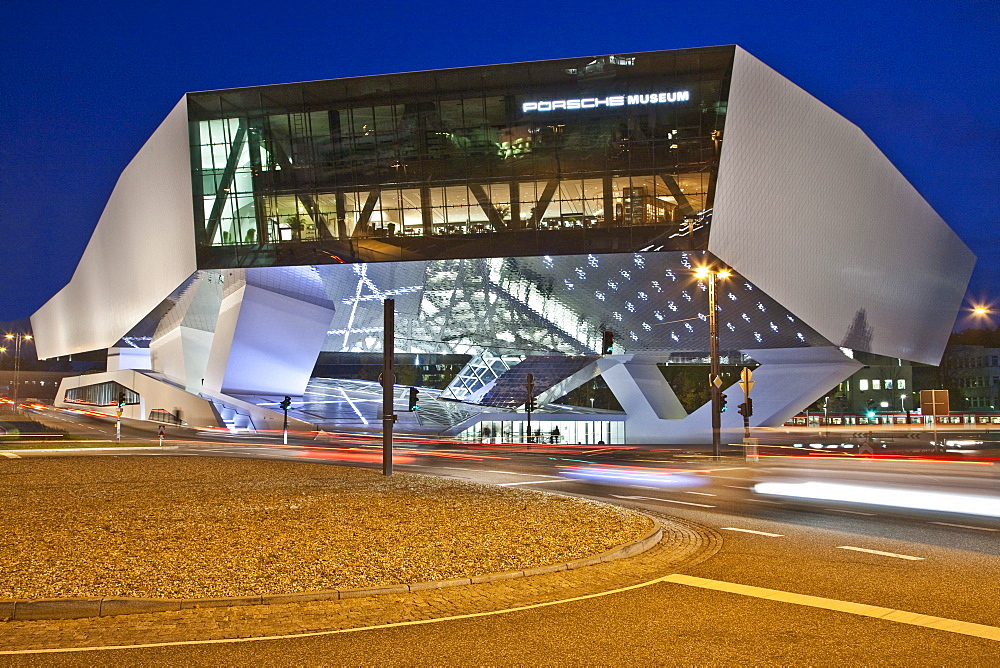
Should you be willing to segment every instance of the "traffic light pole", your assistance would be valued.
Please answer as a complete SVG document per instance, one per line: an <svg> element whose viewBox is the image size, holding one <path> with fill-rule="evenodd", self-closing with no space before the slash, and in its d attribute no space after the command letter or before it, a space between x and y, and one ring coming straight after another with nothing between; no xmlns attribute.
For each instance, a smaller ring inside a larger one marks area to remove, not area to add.
<svg viewBox="0 0 1000 668"><path fill-rule="evenodd" d="M718 327L716 312L716 274L713 270L706 278L708 286L709 312L708 316L710 345L710 370L709 379L711 395L712 443L713 458L717 461L721 459L721 404L719 344Z"/></svg>
<svg viewBox="0 0 1000 668"><path fill-rule="evenodd" d="M532 442L531 417L533 406L534 377L532 373L528 373L526 376L526 401L525 405L527 417L527 437L526 441L529 443Z"/></svg>
<svg viewBox="0 0 1000 668"><path fill-rule="evenodd" d="M394 355L394 299L384 299L383 366L382 377L383 399L383 475L392 476L393 425L395 420L393 410L394 389L395 377L393 367Z"/></svg>
<svg viewBox="0 0 1000 668"><path fill-rule="evenodd" d="M287 406L283 408L284 417L283 420L283 444L286 445L288 444L288 408Z"/></svg>

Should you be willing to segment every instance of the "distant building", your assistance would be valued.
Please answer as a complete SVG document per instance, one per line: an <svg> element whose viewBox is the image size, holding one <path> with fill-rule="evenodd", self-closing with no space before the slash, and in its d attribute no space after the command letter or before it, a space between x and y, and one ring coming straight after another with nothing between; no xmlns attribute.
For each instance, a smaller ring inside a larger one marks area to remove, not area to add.
<svg viewBox="0 0 1000 668"><path fill-rule="evenodd" d="M381 351L383 300L396 300L396 352L427 368L399 377L440 386L457 355L468 360L443 390L423 386L418 410L400 416L399 428L450 436L524 439L526 374L535 377L533 427L571 442L696 442L710 439L711 405L685 406L657 365L669 360L705 360L708 348L708 285L693 275L699 265L733 270L719 285L717 310L723 365L755 365L752 426L780 424L865 365L842 349L937 365L972 271L975 256L860 129L738 46L726 46L507 64L190 93L183 97L123 171L71 281L31 318L42 358L110 348L108 372L64 380L56 403L113 412L121 399L128 417L252 429L281 428L281 398L291 396L296 427L378 426L378 388L361 356ZM911 379L873 367L858 395L894 403ZM622 411L598 408L593 393L565 406L559 401L581 387L611 392ZM321 352L341 355L322 364L369 379L312 377ZM731 409L721 416L726 439L742 435L742 417ZM731 388L729 408L740 402Z"/></svg>
<svg viewBox="0 0 1000 668"><path fill-rule="evenodd" d="M970 345L950 345L946 349L940 368L940 375L943 386L950 390L951 410L991 411L1000 407L1000 348Z"/></svg>

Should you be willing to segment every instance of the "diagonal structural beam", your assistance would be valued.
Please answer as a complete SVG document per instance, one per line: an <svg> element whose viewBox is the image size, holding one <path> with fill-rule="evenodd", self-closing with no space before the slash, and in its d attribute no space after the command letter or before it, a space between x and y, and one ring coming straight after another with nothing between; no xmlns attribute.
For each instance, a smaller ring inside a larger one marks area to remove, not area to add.
<svg viewBox="0 0 1000 668"><path fill-rule="evenodd" d="M475 197L479 205L490 221L494 231L504 231L506 226L502 218L491 201L488 194L482 186L483 185L469 183L468 187Z"/></svg>
<svg viewBox="0 0 1000 668"><path fill-rule="evenodd" d="M380 196L380 187L375 187L370 190L367 198L353 232L353 237L369 236L370 232L370 228L369 221Z"/></svg>
<svg viewBox="0 0 1000 668"><path fill-rule="evenodd" d="M245 119L241 118L228 156L226 165L216 191L213 207L206 225L206 240L210 245L220 225L223 211L231 191L240 155L245 143L247 131Z"/></svg>
<svg viewBox="0 0 1000 668"><path fill-rule="evenodd" d="M666 186L677 203L679 209L684 216L692 215L695 213L689 201L685 195L681 190L673 175L665 174L660 174L659 176Z"/></svg>
<svg viewBox="0 0 1000 668"><path fill-rule="evenodd" d="M555 179L547 182L531 217L531 226L537 228L545 213L559 185L559 181Z"/></svg>

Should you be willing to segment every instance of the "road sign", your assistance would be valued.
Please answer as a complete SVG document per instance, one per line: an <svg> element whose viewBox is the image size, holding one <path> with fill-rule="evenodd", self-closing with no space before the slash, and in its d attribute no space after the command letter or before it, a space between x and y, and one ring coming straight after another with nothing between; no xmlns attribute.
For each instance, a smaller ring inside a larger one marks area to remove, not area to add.
<svg viewBox="0 0 1000 668"><path fill-rule="evenodd" d="M720 376L716 375L714 379L711 381L717 388L721 388L722 382Z"/></svg>
<svg viewBox="0 0 1000 668"><path fill-rule="evenodd" d="M740 377L743 382L749 382L752 376L752 372L750 368L744 367L741 372Z"/></svg>
<svg viewBox="0 0 1000 668"><path fill-rule="evenodd" d="M748 381L742 380L738 382L745 395L750 395L749 394L753 387L756 381Z"/></svg>
<svg viewBox="0 0 1000 668"><path fill-rule="evenodd" d="M949 415L950 411L949 393L948 390L920 390L920 402L922 415L929 416Z"/></svg>

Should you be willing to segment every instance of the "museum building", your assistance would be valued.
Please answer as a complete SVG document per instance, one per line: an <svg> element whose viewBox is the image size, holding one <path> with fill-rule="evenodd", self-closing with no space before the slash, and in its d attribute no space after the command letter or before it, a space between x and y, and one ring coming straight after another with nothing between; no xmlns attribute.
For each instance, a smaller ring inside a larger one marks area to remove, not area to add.
<svg viewBox="0 0 1000 668"><path fill-rule="evenodd" d="M684 403L669 367L703 362L709 352L707 284L694 273L703 266L733 272L718 283L716 310L723 363L754 368L754 426L779 425L860 368L853 350L935 365L939 361L975 261L971 252L860 129L741 48L725 46L497 65L188 93L180 100L122 173L70 283L31 317L40 358L108 348L108 372L64 379L56 403L112 413L124 393L126 417L234 429L271 430L282 422L278 402L288 394L296 428L329 430L378 427L379 387L373 381L315 376L320 354L367 355L381 351L383 300L396 301L395 351L417 365L465 359L465 366L441 387L422 387L419 408L407 412L408 385L398 385L399 430L472 439L525 440L525 376L536 376L534 427L570 442L694 442L709 439L711 406ZM615 397L611 408L567 400L577 389L599 385ZM730 410L722 423L735 434L743 420ZM614 349L601 350L610 331Z"/></svg>

